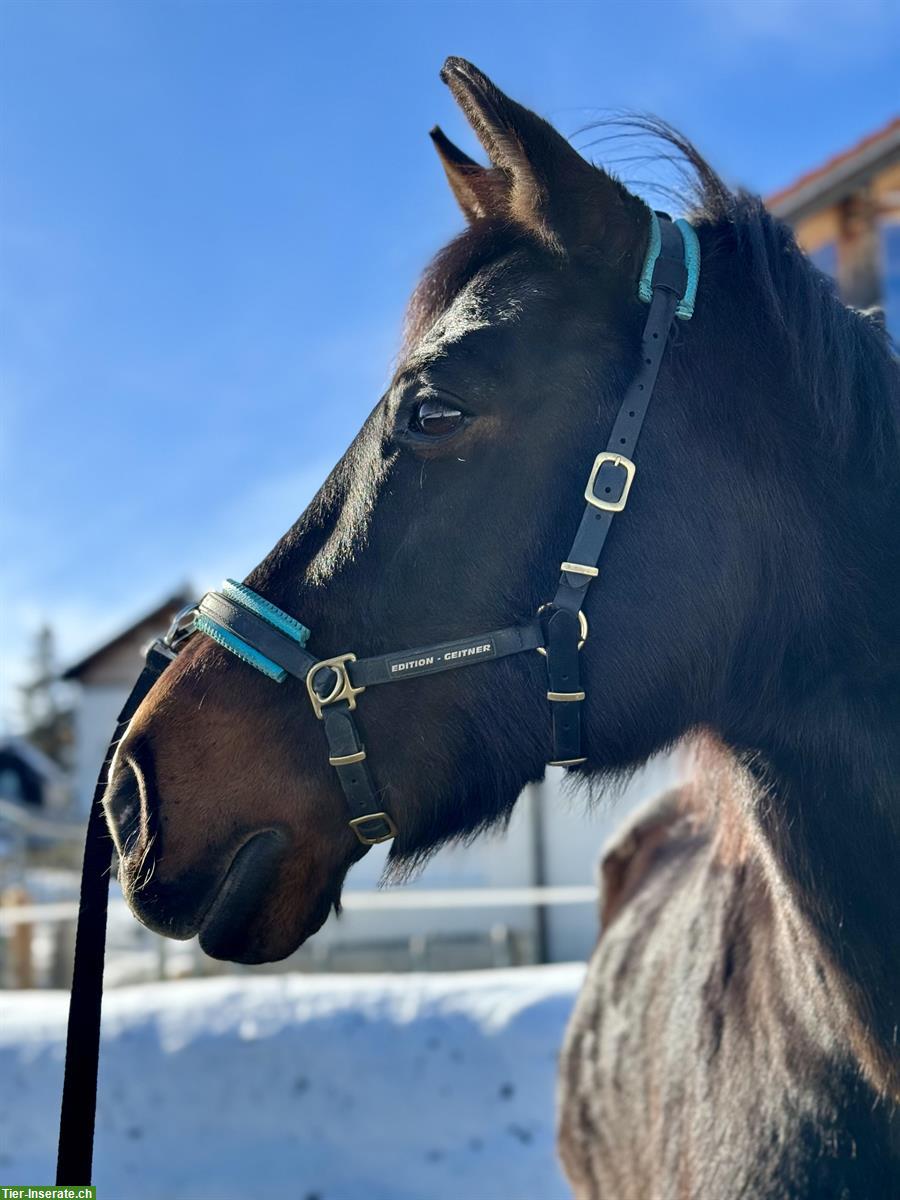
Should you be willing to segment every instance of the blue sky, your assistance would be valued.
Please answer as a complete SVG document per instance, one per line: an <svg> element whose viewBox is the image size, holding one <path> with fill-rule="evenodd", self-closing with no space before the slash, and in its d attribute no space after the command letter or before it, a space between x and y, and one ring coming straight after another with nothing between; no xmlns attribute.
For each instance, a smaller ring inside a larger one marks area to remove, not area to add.
<svg viewBox="0 0 900 1200"><path fill-rule="evenodd" d="M2 512L2 719L8 720L31 629L47 618L56 626L64 659L78 655L188 579L198 588L247 572L302 510L379 395L390 373L405 301L423 264L461 224L426 134L435 121L474 154L475 144L437 74L446 54L463 54L570 135L608 107L653 110L686 130L727 178L767 193L884 122L896 107L900 12L893 0L756 0L457 2L304 3L285 0L4 0L0 7L0 342Z"/></svg>

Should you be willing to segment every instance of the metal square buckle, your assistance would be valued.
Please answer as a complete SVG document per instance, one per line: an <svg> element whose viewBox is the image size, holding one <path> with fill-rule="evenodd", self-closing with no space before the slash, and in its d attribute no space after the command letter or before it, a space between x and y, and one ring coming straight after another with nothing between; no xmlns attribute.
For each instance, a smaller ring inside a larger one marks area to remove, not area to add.
<svg viewBox="0 0 900 1200"><path fill-rule="evenodd" d="M614 452L604 451L596 456L584 494L585 500L593 506L604 511L619 512L624 509L629 495L636 471L635 464L628 458ZM614 501L603 500L594 494L594 487L597 476L601 468L606 463L611 463L627 472L622 491L618 499Z"/></svg>
<svg viewBox="0 0 900 1200"><path fill-rule="evenodd" d="M397 836L398 830L392 819L387 813L382 811L377 813L360 816L349 821L349 825L353 830L359 840L363 845L370 846L390 840ZM388 832L380 835L367 835L364 830L365 825L370 822L381 822L388 826Z"/></svg>
<svg viewBox="0 0 900 1200"><path fill-rule="evenodd" d="M307 690L316 715L321 720L323 707L346 699L350 710L356 710L356 696L365 691L365 687L353 687L345 664L356 661L356 654L349 653L317 662L309 671L306 678ZM337 677L332 691L324 697L319 696L313 685L316 674L322 669L331 669Z"/></svg>

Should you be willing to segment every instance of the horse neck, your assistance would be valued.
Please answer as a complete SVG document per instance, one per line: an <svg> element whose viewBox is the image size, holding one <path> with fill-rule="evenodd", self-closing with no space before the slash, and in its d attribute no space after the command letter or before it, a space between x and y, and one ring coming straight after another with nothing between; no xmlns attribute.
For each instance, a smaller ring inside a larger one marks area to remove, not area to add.
<svg viewBox="0 0 900 1200"><path fill-rule="evenodd" d="M755 614L712 724L748 765L754 784L749 810L753 829L764 837L763 854L788 888L781 893L785 909L792 899L815 938L864 1034L865 1046L856 1046L871 1079L900 1099L900 643L900 544L900 489L892 481L900 468L898 463L878 479L857 473L844 488L832 488L806 510L809 521L821 520L821 528L791 532L786 520L779 538L769 539L771 587L766 590L766 610ZM833 478L846 477L835 462Z"/></svg>
<svg viewBox="0 0 900 1200"><path fill-rule="evenodd" d="M776 731L753 759L750 769L756 780L753 821L766 839L777 870L818 942L856 1021L849 1038L869 1078L880 1089L900 1099L900 959L897 942L900 922L900 735L897 722L899 693L849 702L835 683L831 700L817 696L805 712L801 705L789 727Z"/></svg>

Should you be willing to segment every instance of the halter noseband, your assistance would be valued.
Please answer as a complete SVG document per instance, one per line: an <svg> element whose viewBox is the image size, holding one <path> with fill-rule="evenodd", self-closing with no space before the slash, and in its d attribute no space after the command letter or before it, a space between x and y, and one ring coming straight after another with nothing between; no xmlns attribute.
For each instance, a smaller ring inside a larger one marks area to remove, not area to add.
<svg viewBox="0 0 900 1200"><path fill-rule="evenodd" d="M351 812L350 826L365 847L394 838L399 831L392 817L381 805L354 715L358 697L369 687L449 670L532 650L546 656L552 719L553 757L549 764L568 767L586 762L581 743L581 705L585 698L580 677L579 653L589 633L583 605L615 515L625 508L635 476L634 449L645 418L671 328L676 318L688 320L693 314L700 267L699 243L689 222L653 212L648 249L637 293L650 306L642 337L642 363L625 394L605 449L596 456L584 491L585 509L553 598L532 621L457 640L361 659L351 652L320 660L305 648L311 633L306 626L245 586L230 580L178 615L165 640L154 644L157 661L167 665L194 632L206 635L278 684L290 676L304 681L314 713L323 723L329 754Z"/></svg>

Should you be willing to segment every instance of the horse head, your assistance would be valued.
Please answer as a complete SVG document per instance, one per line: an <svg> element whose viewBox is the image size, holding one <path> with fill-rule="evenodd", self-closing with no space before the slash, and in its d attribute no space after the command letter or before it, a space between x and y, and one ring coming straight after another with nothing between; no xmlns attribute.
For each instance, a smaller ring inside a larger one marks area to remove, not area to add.
<svg viewBox="0 0 900 1200"><path fill-rule="evenodd" d="M377 655L531 620L553 591L582 510L585 481L639 363L646 308L637 293L651 222L650 209L611 175L584 160L548 123L507 97L469 63L450 58L442 73L490 159L480 166L435 130L432 136L467 225L430 265L411 300L405 340L393 381L307 510L245 581L255 594L310 628L316 655ZM705 267L695 318L673 333L641 440L636 482L584 608L590 632L582 652L584 761L571 773L596 777L632 767L700 723L731 720L738 738L773 718L763 690L753 707L738 699L750 669L761 680L789 642L798 650L815 622L821 548L810 513L820 496L819 475L796 466L814 456L821 435L813 404L787 391L785 360L794 351L781 316L760 300L751 245L743 244L724 215L711 214L696 221ZM345 801L323 749L321 729L302 680L289 678L278 686L214 641L195 635L145 699L118 750L105 803L128 903L146 925L175 937L199 935L209 954L243 962L285 957L319 928L339 899L346 872L366 849L348 826ZM396 830L390 862L399 873L440 845L507 819L524 785L541 777L552 752L545 662L533 651L367 691L357 705L369 766ZM789 235L771 222L769 235L799 258Z"/></svg>

